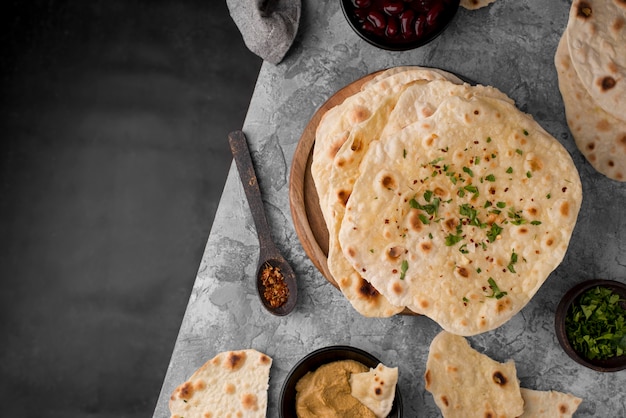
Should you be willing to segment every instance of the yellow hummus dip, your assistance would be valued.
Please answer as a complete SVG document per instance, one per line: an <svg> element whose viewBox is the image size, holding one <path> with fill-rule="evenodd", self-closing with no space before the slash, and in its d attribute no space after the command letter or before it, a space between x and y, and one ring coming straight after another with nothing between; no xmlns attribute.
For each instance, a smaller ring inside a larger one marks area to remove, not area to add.
<svg viewBox="0 0 626 418"><path fill-rule="evenodd" d="M349 379L352 373L368 372L369 368L355 360L342 360L323 365L313 372L309 372L300 379L296 385L296 411L298 418L311 418L315 417L334 418L375 418L374 413L351 395L351 390Z"/></svg>

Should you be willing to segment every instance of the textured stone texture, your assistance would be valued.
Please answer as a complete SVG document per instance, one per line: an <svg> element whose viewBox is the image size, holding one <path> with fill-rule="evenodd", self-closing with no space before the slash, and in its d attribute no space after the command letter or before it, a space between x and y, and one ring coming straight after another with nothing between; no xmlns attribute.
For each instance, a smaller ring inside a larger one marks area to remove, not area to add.
<svg viewBox="0 0 626 418"><path fill-rule="evenodd" d="M581 175L585 198L567 256L528 305L514 318L496 330L469 339L473 347L499 361L515 360L522 387L569 392L584 398L576 417L626 416L623 388L626 381L625 373L602 374L583 368L566 356L557 341L554 329L554 314L558 302L568 288L582 280L592 278L625 279L623 211L626 189L594 171L577 151L566 124L553 61L556 45L565 27L570 3L566 1L498 1L479 11L460 10L447 31L426 47L408 52L386 52L367 45L346 24L338 1L305 1L299 34L289 55L279 66L263 64L244 126L249 139L275 240L293 265L299 277L299 302L293 314L279 319L266 313L257 299L253 283L258 247L253 225L234 166L230 172L154 416L167 416L167 398L176 385L185 380L194 370L219 351L251 347L269 354L274 360L271 373L268 416L276 418L281 386L290 368L306 353L327 345L348 344L370 351L388 365L400 367L399 383L407 417L433 417L440 416L431 396L424 388L423 374L430 341L441 329L426 317L397 316L389 319L362 318L318 272L303 252L291 220L288 193L289 165L302 130L315 110L339 88L370 72L392 66L409 64L441 67L483 84L490 84L509 94L521 109L529 113L570 151Z"/></svg>

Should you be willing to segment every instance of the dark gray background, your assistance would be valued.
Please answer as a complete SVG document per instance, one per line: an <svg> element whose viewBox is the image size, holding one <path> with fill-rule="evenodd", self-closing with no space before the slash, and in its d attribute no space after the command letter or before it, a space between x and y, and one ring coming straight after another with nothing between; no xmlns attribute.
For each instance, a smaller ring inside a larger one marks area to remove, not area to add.
<svg viewBox="0 0 626 418"><path fill-rule="evenodd" d="M153 412L231 160L226 137L230 130L241 128L262 60L247 51L223 1L124 1L120 0L64 1L2 2L0 132L0 415L20 417L146 417Z"/></svg>

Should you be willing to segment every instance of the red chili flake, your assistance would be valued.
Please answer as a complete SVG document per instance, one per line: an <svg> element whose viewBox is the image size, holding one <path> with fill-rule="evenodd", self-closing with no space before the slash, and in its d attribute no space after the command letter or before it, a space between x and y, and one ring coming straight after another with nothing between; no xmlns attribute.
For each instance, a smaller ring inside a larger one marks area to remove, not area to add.
<svg viewBox="0 0 626 418"><path fill-rule="evenodd" d="M285 304L289 297L289 290L282 273L279 267L274 267L267 263L266 263L262 272L261 279L264 290L263 295L264 297L272 308L277 308Z"/></svg>

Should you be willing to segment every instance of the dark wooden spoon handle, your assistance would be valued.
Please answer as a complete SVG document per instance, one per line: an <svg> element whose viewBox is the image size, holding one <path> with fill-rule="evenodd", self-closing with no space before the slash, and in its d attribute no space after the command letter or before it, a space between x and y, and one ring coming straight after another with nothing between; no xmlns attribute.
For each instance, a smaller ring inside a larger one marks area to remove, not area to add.
<svg viewBox="0 0 626 418"><path fill-rule="evenodd" d="M257 178L245 135L242 131L233 131L228 136L230 146L250 208L260 242L261 251L271 251L275 247L271 238L271 234L265 213Z"/></svg>

